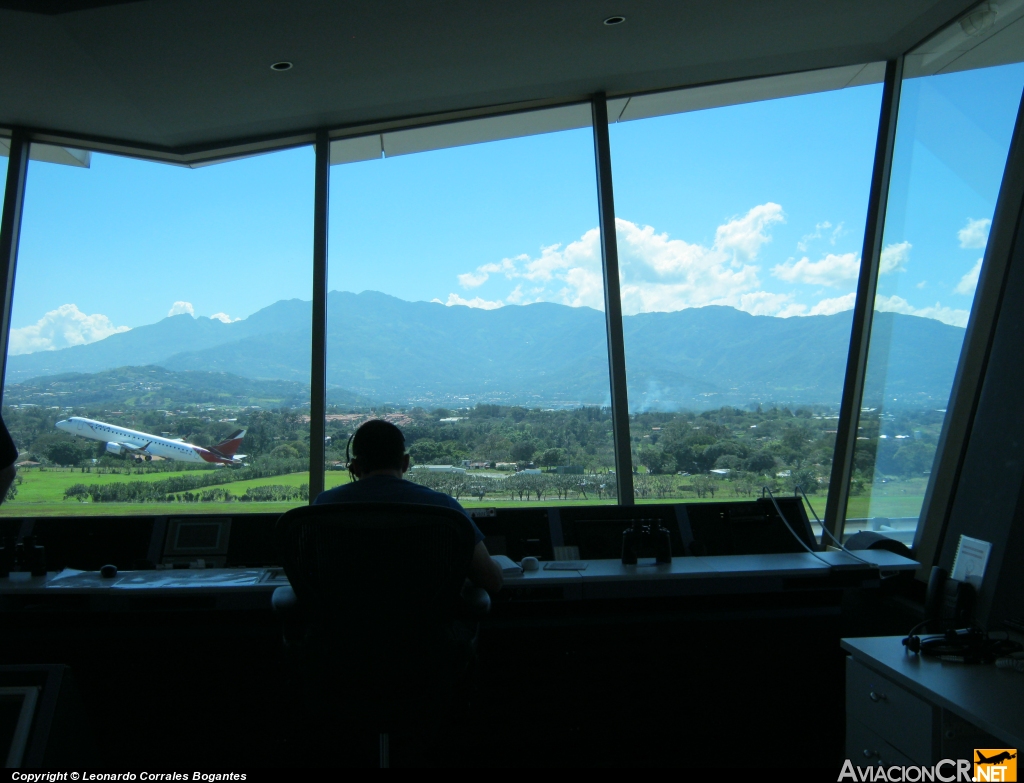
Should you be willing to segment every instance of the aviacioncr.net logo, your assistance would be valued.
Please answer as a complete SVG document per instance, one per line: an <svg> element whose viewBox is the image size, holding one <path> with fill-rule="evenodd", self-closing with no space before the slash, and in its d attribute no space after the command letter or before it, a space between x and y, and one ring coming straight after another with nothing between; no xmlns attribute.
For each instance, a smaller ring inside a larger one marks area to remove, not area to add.
<svg viewBox="0 0 1024 783"><path fill-rule="evenodd" d="M987 783L994 780L1000 783L1015 783L1017 779L1017 749L998 748L996 749L975 749L974 770L973 781Z"/></svg>
<svg viewBox="0 0 1024 783"><path fill-rule="evenodd" d="M932 766L879 766L856 767L848 758L844 763L837 782L849 781L856 783L875 783L881 781L888 783L969 783L975 780L972 776L972 762L965 759L944 759Z"/></svg>

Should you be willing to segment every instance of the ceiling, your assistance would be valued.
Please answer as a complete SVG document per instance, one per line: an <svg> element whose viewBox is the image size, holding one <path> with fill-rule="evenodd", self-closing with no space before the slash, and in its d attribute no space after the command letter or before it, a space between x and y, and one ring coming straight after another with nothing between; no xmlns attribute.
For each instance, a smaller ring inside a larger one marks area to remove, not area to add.
<svg viewBox="0 0 1024 783"><path fill-rule="evenodd" d="M697 84L883 60L904 52L972 6L972 0L523 0L502 3L491 0L139 0L135 3L85 0L0 0L0 127L21 126L51 134L179 153L230 146L239 142L306 133L315 128L347 126L509 104L573 100L598 91L619 95ZM269 65L284 60L295 63L290 71L273 72ZM617 13L627 21L607 27L602 20Z"/></svg>

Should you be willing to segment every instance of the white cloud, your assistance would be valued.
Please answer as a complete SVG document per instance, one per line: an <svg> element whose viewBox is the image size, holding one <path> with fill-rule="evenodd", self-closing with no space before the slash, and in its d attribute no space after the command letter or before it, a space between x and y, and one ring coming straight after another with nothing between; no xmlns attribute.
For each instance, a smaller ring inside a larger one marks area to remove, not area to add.
<svg viewBox="0 0 1024 783"><path fill-rule="evenodd" d="M772 268L771 273L783 281L814 285L838 286L856 281L860 270L860 258L858 254L851 252L842 254L828 254L823 259L813 262L806 256L797 261L791 259ZM879 273L884 274L904 270L912 246L911 242L904 242L890 245L882 250Z"/></svg>
<svg viewBox="0 0 1024 783"><path fill-rule="evenodd" d="M968 218L966 225L958 231L958 237L961 248L982 248L986 246L991 223L991 219L974 219Z"/></svg>
<svg viewBox="0 0 1024 783"><path fill-rule="evenodd" d="M782 294L758 291L740 295L737 309L745 311L753 315L781 315L782 312L791 308L792 294Z"/></svg>
<svg viewBox="0 0 1024 783"><path fill-rule="evenodd" d="M219 320L225 323L230 323L242 320L239 316L233 319L227 314L222 312L213 314L209 317L212 319Z"/></svg>
<svg viewBox="0 0 1024 783"><path fill-rule="evenodd" d="M906 262L909 258L909 252L912 247L911 242L906 241L899 243L891 244L885 247L881 253L879 272L881 274L885 274L897 271L904 271Z"/></svg>
<svg viewBox="0 0 1024 783"><path fill-rule="evenodd" d="M832 228L832 224L828 221L815 224L815 232L804 235L797 244L797 249L801 252L806 252L813 240L822 238L822 229L827 229ZM834 245L834 237L832 241Z"/></svg>
<svg viewBox="0 0 1024 783"><path fill-rule="evenodd" d="M194 317L195 313L193 305L191 303L184 301L175 301L168 313L168 317L184 314L188 314Z"/></svg>
<svg viewBox="0 0 1024 783"><path fill-rule="evenodd" d="M489 276L486 272L478 274L470 273L459 274L457 277L460 285L466 289L478 287L488 280Z"/></svg>
<svg viewBox="0 0 1024 783"><path fill-rule="evenodd" d="M842 296L833 298L827 298L820 301L807 312L807 315L830 315L853 309L856 299L856 294L852 292Z"/></svg>
<svg viewBox="0 0 1024 783"><path fill-rule="evenodd" d="M973 296L978 283L983 259L979 258L969 272L965 273L954 289L955 293L974 297Z"/></svg>
<svg viewBox="0 0 1024 783"><path fill-rule="evenodd" d="M486 264L478 268L478 271L489 274L495 274L502 273L510 279L516 276L516 261L530 260L526 254L521 254L514 259L506 258L499 263L492 263Z"/></svg>
<svg viewBox="0 0 1024 783"><path fill-rule="evenodd" d="M616 218L623 308L625 313L674 310L711 304L723 304L758 312L777 311L789 303L790 295L759 292L758 267L751 263L770 239L769 227L784 220L782 206L770 202L756 207L716 228L715 241L710 247L669 237L668 233L657 233L654 228ZM604 309L599 228L590 229L572 243L543 246L536 258L523 254L480 266L457 277L464 288L474 288L500 274L507 279L528 281L533 284L525 291L521 282L504 298L507 303L523 304L533 301L553 301L571 305ZM452 293L447 304L475 303L471 306L499 306L503 301L489 302L481 298L466 300Z"/></svg>
<svg viewBox="0 0 1024 783"><path fill-rule="evenodd" d="M841 221L834 229L829 239L830 244L835 245L838 238L850 232L844 229L844 222Z"/></svg>
<svg viewBox="0 0 1024 783"><path fill-rule="evenodd" d="M860 260L857 254L851 252L839 255L829 254L819 261L811 262L806 256L795 262L791 259L784 263L776 266L771 271L773 275L787 282L796 282L814 285L836 286L849 283L857 279L860 267Z"/></svg>
<svg viewBox="0 0 1024 783"><path fill-rule="evenodd" d="M803 315L807 309L807 305L796 303L791 303L778 312L776 315L781 318L786 318Z"/></svg>
<svg viewBox="0 0 1024 783"><path fill-rule="evenodd" d="M667 233L657 234L652 226L640 226L627 220L617 219L616 226L621 252L639 262L655 273L658 277L685 276L691 279L707 270L717 261L719 265L729 262L729 258L722 253L718 258L713 258L713 250L697 244L690 244L680 239L670 239Z"/></svg>
<svg viewBox="0 0 1024 783"><path fill-rule="evenodd" d="M603 275L600 271L580 266L568 270L564 277L566 285L560 292L561 297L563 302L575 307L584 306L603 310L604 299Z"/></svg>
<svg viewBox="0 0 1024 783"><path fill-rule="evenodd" d="M767 300L762 299L743 301L743 295L758 294L760 267L748 262L755 260L762 246L771 240L766 229L784 219L781 206L770 202L753 208L747 214L717 228L715 243L710 247L669 238L666 233L657 234L652 226L643 226L621 219L616 220L619 241L622 300L624 313L667 311L707 305L727 305L744 309L755 307L762 312Z"/></svg>
<svg viewBox="0 0 1024 783"><path fill-rule="evenodd" d="M715 249L727 252L731 250L737 256L752 260L757 256L761 247L772 240L765 230L775 223L785 222L783 210L779 204L769 202L752 208L744 217L735 218L718 228L716 232Z"/></svg>
<svg viewBox="0 0 1024 783"><path fill-rule="evenodd" d="M753 314L783 317L832 314L852 309L856 297L853 293L822 299L812 306L799 301L808 291L773 292L762 289L758 256L771 238L771 227L786 219L781 205L768 201L718 226L712 244L692 243L657 231L654 227L619 218L615 221L619 255L620 290L623 313L664 312L711 305L731 306ZM504 297L491 300L478 296L470 300L452 292L443 304L495 309L504 305L545 301L603 309L604 303L600 232L594 227L569 244L553 244L541 247L537 256L523 254L484 264L458 278L463 287L474 288L488 281L493 288L499 275L515 284ZM814 262L806 257L773 266L772 276L786 283L851 290L861 270L858 253L828 253ZM885 273L901 270L908 261L911 243L903 242L885 247L880 265ZM825 237L831 243L846 232L842 223L834 225L826 221L815 226L815 235L808 235L802 241ZM937 306L912 312L952 323L961 319L960 312Z"/></svg>
<svg viewBox="0 0 1024 783"><path fill-rule="evenodd" d="M447 306L464 306L488 310L501 308L505 305L501 300L493 301L484 300L480 297L476 297L470 300L467 300L454 293L450 293L447 302L443 302ZM434 302L440 302L436 298Z"/></svg>
<svg viewBox="0 0 1024 783"><path fill-rule="evenodd" d="M9 354L14 355L65 348L70 346L87 344L101 340L113 334L128 331L130 327L124 326L116 327L106 315L98 314L88 315L80 311L75 304L65 304L55 310L47 312L36 324L11 330L9 341Z"/></svg>
<svg viewBox="0 0 1024 783"><path fill-rule="evenodd" d="M969 310L954 309L943 307L937 302L933 307L915 308L901 297L894 295L889 297L881 296L876 296L875 309L879 311L899 313L938 320L947 324L962 327L967 325Z"/></svg>
<svg viewBox="0 0 1024 783"><path fill-rule="evenodd" d="M586 232L580 239L570 243L562 251L560 243L542 247L540 258L530 260L525 254L513 259L503 259L503 270L507 277L524 277L529 280L539 282L549 282L555 279L565 279L565 275L568 271L576 268L589 269L600 269L600 233L597 227ZM525 262L524 269L521 273L514 266L514 262ZM513 264L511 269L505 267L506 262Z"/></svg>
<svg viewBox="0 0 1024 783"><path fill-rule="evenodd" d="M918 283L917 283L915 287L919 289L924 289L927 285L927 281L923 280Z"/></svg>

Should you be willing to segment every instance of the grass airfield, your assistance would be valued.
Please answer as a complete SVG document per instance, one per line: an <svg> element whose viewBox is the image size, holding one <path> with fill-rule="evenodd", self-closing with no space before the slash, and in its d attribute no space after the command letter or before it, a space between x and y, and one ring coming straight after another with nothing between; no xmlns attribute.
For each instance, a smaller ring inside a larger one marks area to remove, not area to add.
<svg viewBox="0 0 1024 783"><path fill-rule="evenodd" d="M194 473L196 471L136 472L133 468L126 472L108 473L83 472L77 468L19 468L18 476L22 479L16 498L0 506L0 516L13 517L58 516L94 516L154 514L266 513L280 513L299 504L287 502L192 502L156 503L95 503L64 499L65 490L76 484L99 485L132 481L157 481ZM203 489L225 488L236 498L240 497L251 487L277 485L298 487L309 482L308 472L303 472L214 485ZM332 488L349 480L347 472L330 470L325 476L326 488Z"/></svg>
<svg viewBox="0 0 1024 783"><path fill-rule="evenodd" d="M157 481L190 473L195 471L145 472L132 469L114 473L85 472L77 468L29 468L19 470L20 482L16 499L0 505L0 516L11 517L215 514L281 513L300 504L293 502L243 502L105 503L82 502L64 499L64 491L75 484L103 484L132 481ZM926 487L923 480L873 484L872 491L851 498L847 518L918 516ZM614 499L583 498L566 500L548 496L541 500L512 500L506 495L490 495L480 501L474 498L463 498L460 502L467 508L534 505L549 506L614 505ZM308 472L303 472L215 485L228 490L237 499L251 487L274 485L298 487L309 482ZM742 500L747 498L736 497L726 482L714 498L697 499L690 494L682 498L648 499L637 501L642 504L673 502L714 502ZM347 471L328 471L325 476L326 487L331 488L349 482ZM825 508L828 493L821 492L810 497L815 511L821 516Z"/></svg>

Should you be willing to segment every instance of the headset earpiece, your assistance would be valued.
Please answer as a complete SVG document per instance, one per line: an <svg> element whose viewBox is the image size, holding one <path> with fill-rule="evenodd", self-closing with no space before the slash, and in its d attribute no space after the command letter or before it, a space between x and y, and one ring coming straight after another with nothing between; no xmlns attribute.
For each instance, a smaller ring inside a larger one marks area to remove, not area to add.
<svg viewBox="0 0 1024 783"><path fill-rule="evenodd" d="M353 464L356 460L353 459L350 452L355 433L352 433L349 437L346 444L345 464L350 476L353 480L358 477L358 472L353 470Z"/></svg>

